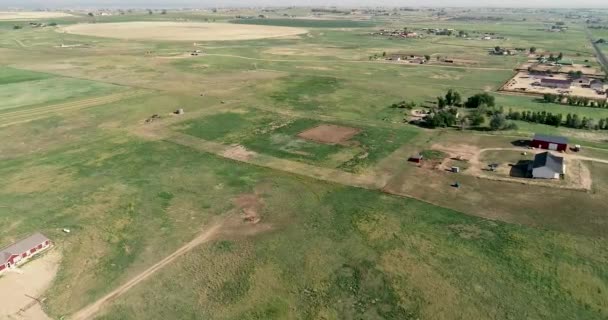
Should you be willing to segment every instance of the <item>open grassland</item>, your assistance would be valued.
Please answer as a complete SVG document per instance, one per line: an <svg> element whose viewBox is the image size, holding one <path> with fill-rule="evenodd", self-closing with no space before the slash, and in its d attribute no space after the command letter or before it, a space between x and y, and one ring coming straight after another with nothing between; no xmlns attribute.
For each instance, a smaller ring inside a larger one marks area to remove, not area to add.
<svg viewBox="0 0 608 320"><path fill-rule="evenodd" d="M231 222L218 234L102 308L101 319L320 319L605 319L608 315L608 252L605 245L608 205L608 165L585 161L594 180L589 193L488 180L431 167L448 154L437 152L442 145L465 151L496 147L513 147L513 142L536 132L563 133L584 146L584 156L608 159L607 133L519 123L519 130L495 133L452 129L429 130L402 123L407 109L391 108L391 104L404 100L430 106L451 87L465 96L500 88L525 56L497 57L486 54L491 46L537 47L539 51L563 52L574 59L589 59L593 53L581 23L570 22L568 33L545 32L548 23L562 19L562 13L510 12L502 22L438 19L432 11L401 12L401 16L374 17L372 21L324 20L310 27L311 19L278 20L283 13L309 16L310 9L291 9L274 13L254 29L307 28L308 32L287 37L226 41L217 34L207 42L154 41L148 37L158 30L146 29L145 41L121 31L126 40L57 32L55 27L12 29L13 22L0 23L0 136L9 137L0 143L0 245L37 231L47 234L63 253L58 276L44 300L44 309L54 318L70 315L116 289L200 235L217 220ZM57 18L61 27L106 28L105 22L174 25L176 20L227 22L237 14L258 16L253 9L158 14L137 12L111 16ZM505 40L485 41L440 36L393 40L368 34L377 28L441 28L502 34ZM497 105L508 109L573 113L597 119L608 116L605 110L537 103L534 98L495 94ZM298 134L320 125L340 125L357 131L350 139L332 145L304 139ZM431 54L431 64L419 66L370 61L368 56L385 53ZM419 151L434 157L429 165L420 167L405 160ZM224 149L258 153L250 163L232 154L221 153ZM494 154L480 161L517 160L517 154ZM467 65L444 65L440 58L468 59ZM226 23L226 28L253 30L250 26ZM189 55L194 50L204 51L199 57ZM458 160L463 169L474 165ZM185 115L170 114L181 107ZM159 119L143 124L155 113ZM459 181L460 189L449 186Z"/></svg>
<svg viewBox="0 0 608 320"><path fill-rule="evenodd" d="M226 237L191 253L150 281L132 291L108 308L100 319L162 319L175 314L227 319L351 318L370 319L550 318L554 319L601 318L606 314L605 256L602 243L583 237L569 236L475 219L412 200L394 198L359 190L273 177L257 186L264 203L263 220L272 225L272 231L250 238ZM166 291L179 292L167 299Z"/></svg>
<svg viewBox="0 0 608 320"><path fill-rule="evenodd" d="M4 97L0 109L0 114L6 111L29 106L51 103L55 103L82 97L107 94L113 91L119 91L121 87L102 83L77 79L58 77L53 77L41 80L23 81L15 83L4 84L0 85L0 96ZM36 92L36 95L28 94L31 92Z"/></svg>

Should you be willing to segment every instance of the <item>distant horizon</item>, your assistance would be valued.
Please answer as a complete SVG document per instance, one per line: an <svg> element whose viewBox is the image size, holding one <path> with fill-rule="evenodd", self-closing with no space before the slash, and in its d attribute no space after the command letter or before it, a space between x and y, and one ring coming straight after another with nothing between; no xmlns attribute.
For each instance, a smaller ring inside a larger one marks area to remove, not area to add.
<svg viewBox="0 0 608 320"><path fill-rule="evenodd" d="M477 8L500 9L608 9L608 1L592 0L581 0L576 2L576 6L572 6L572 2L563 0L539 0L535 1L517 0L510 1L511 6L504 6L504 1L492 0L486 0L481 7L478 1L470 0L428 0L421 6L419 1L403 0L388 0L384 1L378 0L330 0L326 1L318 0L293 0L289 1L269 0L234 0L216 1L208 0L196 1L192 0L162 1L156 1L132 0L128 1L112 0L3 0L0 9L16 9L31 10L101 8L110 8L114 9L125 8L157 8L178 9L189 8L193 9L218 8L300 7L304 8L319 7L353 8L362 7L383 7L387 8L400 7L423 8Z"/></svg>

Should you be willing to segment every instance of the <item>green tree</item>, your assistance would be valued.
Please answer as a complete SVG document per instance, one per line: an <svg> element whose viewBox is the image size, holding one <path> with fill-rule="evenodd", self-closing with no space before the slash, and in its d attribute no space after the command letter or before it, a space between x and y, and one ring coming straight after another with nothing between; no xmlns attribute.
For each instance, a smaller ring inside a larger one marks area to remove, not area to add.
<svg viewBox="0 0 608 320"><path fill-rule="evenodd" d="M487 93L481 93L473 96L469 97L465 103L465 107L470 108L478 108L483 105L490 107L496 106L495 105L495 98L491 95Z"/></svg>
<svg viewBox="0 0 608 320"><path fill-rule="evenodd" d="M439 109L443 109L448 105L447 100L442 97L437 97L437 105Z"/></svg>
<svg viewBox="0 0 608 320"><path fill-rule="evenodd" d="M537 48L533 46L533 48L532 46L529 50L529 52L532 54L536 53L537 49Z"/></svg>
<svg viewBox="0 0 608 320"><path fill-rule="evenodd" d="M507 120L504 114L500 113L496 113L498 114L495 114L491 117L489 125L492 130L495 131L502 130L506 128L507 124Z"/></svg>

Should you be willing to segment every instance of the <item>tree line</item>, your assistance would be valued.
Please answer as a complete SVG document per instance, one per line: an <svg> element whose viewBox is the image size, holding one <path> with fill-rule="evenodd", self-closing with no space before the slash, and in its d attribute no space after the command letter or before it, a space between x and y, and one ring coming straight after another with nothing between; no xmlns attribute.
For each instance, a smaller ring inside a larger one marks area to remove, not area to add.
<svg viewBox="0 0 608 320"><path fill-rule="evenodd" d="M542 98L543 102L552 103L565 104L573 106L589 107L594 108L608 108L608 104L606 99L594 99L586 97L565 95L553 94L549 93L545 93Z"/></svg>
<svg viewBox="0 0 608 320"><path fill-rule="evenodd" d="M597 123L593 118L581 117L576 114L572 114L568 113L565 117L560 113L554 113L543 111L513 111L510 109L506 116L510 120L518 120L532 123L536 123L550 125L558 127L562 126L575 129L602 130L608 130L608 118L600 119Z"/></svg>

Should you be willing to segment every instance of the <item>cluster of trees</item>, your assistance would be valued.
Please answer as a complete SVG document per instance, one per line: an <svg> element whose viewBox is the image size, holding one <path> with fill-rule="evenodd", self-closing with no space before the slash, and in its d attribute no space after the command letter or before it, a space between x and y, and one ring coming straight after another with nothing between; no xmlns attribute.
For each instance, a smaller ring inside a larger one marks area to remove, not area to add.
<svg viewBox="0 0 608 320"><path fill-rule="evenodd" d="M449 89L445 96L441 97L437 97L437 105L439 109L442 109L449 106L461 106L462 100L461 94L456 91L451 89Z"/></svg>
<svg viewBox="0 0 608 320"><path fill-rule="evenodd" d="M566 104L573 106L589 107L596 108L608 108L608 104L605 99L599 100L578 96L569 96L547 93L545 93L542 98L543 102L551 103Z"/></svg>
<svg viewBox="0 0 608 320"><path fill-rule="evenodd" d="M467 108L478 108L482 106L493 107L495 106L495 97L487 93L482 93L476 94L470 97L463 103L461 94L453 89L449 89L444 96L437 97L437 105L439 109L452 106L457 107L463 106Z"/></svg>
<svg viewBox="0 0 608 320"><path fill-rule="evenodd" d="M544 55L544 54L539 56L538 60L542 60L546 58L548 61L555 62L559 61L563 59L563 54L561 51L556 57L552 52L547 59Z"/></svg>
<svg viewBox="0 0 608 320"><path fill-rule="evenodd" d="M507 121L507 117L502 108L498 109L495 108L495 100L493 96L487 93L482 93L476 94L470 97L463 103L461 94L456 91L451 89L443 97L437 97L437 110L434 110L430 115L426 117L424 125L431 128L442 127L449 127L458 125L463 129L469 126L479 127L484 124L486 120L486 116L490 117L489 127L493 130L499 130L516 129L516 124ZM466 116L459 115L457 107L463 106L472 109Z"/></svg>
<svg viewBox="0 0 608 320"><path fill-rule="evenodd" d="M565 118L562 113L554 114L550 112L542 111L538 112L534 111L524 111L522 112L509 110L507 114L507 119L524 121L555 126L557 127L562 126L577 129L583 129L608 130L608 118L604 119L601 119L596 123L594 119L585 117L581 117L576 114L567 114Z"/></svg>

